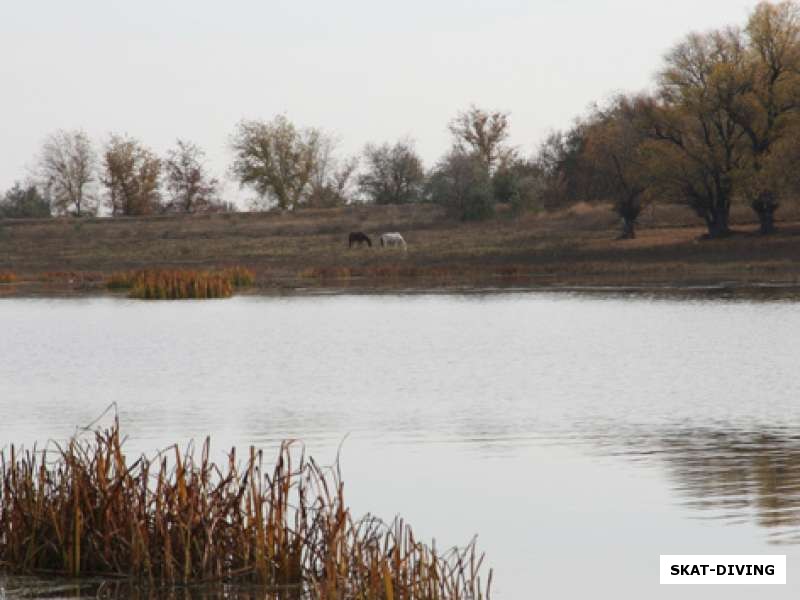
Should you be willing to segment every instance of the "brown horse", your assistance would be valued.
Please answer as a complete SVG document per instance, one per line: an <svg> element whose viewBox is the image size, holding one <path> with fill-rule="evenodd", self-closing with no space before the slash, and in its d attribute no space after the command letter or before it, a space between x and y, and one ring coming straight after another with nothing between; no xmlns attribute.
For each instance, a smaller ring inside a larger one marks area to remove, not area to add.
<svg viewBox="0 0 800 600"><path fill-rule="evenodd" d="M365 234L362 232L351 232L349 235L349 248L352 248L354 244L360 246L364 244L362 243L367 243L370 248L372 245L371 239Z"/></svg>

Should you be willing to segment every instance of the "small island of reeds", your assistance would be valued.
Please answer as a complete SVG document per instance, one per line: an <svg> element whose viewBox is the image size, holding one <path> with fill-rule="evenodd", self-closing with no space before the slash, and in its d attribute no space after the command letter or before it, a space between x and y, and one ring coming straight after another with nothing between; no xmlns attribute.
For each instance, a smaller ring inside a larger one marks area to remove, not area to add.
<svg viewBox="0 0 800 600"><path fill-rule="evenodd" d="M355 518L346 504L339 466L321 467L296 444L283 443L274 465L264 463L262 452L251 447L241 460L233 448L225 465L212 462L208 438L197 455L192 445L182 451L177 445L150 458L143 456L131 461L126 455L117 418L111 427L75 436L63 446L54 444L42 451L10 449L0 453L0 572L75 577L105 577L123 580L150 590L190 585L256 584L284 598L325 598L477 600L490 597L491 571L481 580L483 556L478 554L474 542L443 554L416 539L411 528L399 518L388 524L373 516Z"/></svg>
<svg viewBox="0 0 800 600"><path fill-rule="evenodd" d="M256 278L252 271L243 267L237 266L219 270L151 269L113 273L107 280L106 284L109 290L129 290L129 297L143 299L201 299L230 297L235 289L252 286Z"/></svg>

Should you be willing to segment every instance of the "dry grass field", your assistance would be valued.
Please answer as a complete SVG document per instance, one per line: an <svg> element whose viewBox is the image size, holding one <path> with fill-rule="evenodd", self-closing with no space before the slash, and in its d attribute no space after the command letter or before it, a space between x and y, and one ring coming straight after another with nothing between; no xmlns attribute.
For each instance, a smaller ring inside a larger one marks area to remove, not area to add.
<svg viewBox="0 0 800 600"><path fill-rule="evenodd" d="M508 287L635 287L800 284L800 210L781 209L778 234L768 237L757 236L755 219L747 207L735 208L732 218L735 235L723 240L702 241L703 225L684 207L657 207L644 213L636 240L616 241L617 221L608 207L577 206L565 211L514 216L502 210L488 222L463 223L448 217L439 207L427 205L406 206L359 206L291 212L245 213L105 219L0 220L0 273L13 273L17 279L0 284L0 293L59 293L103 290L106 278L113 272L143 268L202 269L242 265L256 273L256 292L304 289L415 289ZM386 231L400 231L408 243L408 251L379 248L376 237ZM349 231L364 231L373 238L374 246L348 249Z"/></svg>

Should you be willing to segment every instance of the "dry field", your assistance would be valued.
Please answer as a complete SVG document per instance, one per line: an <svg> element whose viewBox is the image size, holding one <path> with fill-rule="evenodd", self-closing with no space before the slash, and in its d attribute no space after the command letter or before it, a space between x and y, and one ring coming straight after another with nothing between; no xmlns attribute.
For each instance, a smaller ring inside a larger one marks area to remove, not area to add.
<svg viewBox="0 0 800 600"><path fill-rule="evenodd" d="M486 223L462 223L446 216L438 206L360 206L290 212L250 213L105 219L0 220L0 273L13 273L17 280L0 284L0 293L58 293L102 290L106 278L115 271L149 268L200 269L241 265L256 272L256 292L303 289L409 289L513 287L632 287L800 284L800 210L779 211L779 233L766 238L760 237L752 213L744 207L736 208L731 218L736 235L724 240L702 241L703 225L684 207L657 207L644 213L636 241L616 241L617 221L608 207L578 206L565 211L514 216L504 210ZM347 249L349 231L364 231L376 241L382 231L400 231L408 242L408 251L376 247Z"/></svg>

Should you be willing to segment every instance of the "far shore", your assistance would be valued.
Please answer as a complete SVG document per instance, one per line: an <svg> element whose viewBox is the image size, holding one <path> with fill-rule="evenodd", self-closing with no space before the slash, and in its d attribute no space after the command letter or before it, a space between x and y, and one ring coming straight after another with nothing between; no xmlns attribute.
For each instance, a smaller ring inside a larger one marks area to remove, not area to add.
<svg viewBox="0 0 800 600"><path fill-rule="evenodd" d="M644 213L635 240L617 240L618 224L609 207L580 205L557 213L531 213L518 216L501 209L494 218L478 223L463 223L447 216L439 207L428 205L357 206L278 213L239 213L139 218L0 220L0 273L14 273L16 282L0 284L0 297L86 295L105 293L105 279L114 272L158 268L201 270L242 264L256 273L256 285L247 294L478 292L529 290L573 292L669 294L673 293L772 294L800 297L800 214L787 212L772 236L758 236L755 216L743 206L733 211L733 235L725 239L703 241L704 226L683 207L661 207ZM378 236L385 231L399 231L408 243L408 250L378 247ZM348 248L348 234L359 230L372 237L373 247Z"/></svg>

